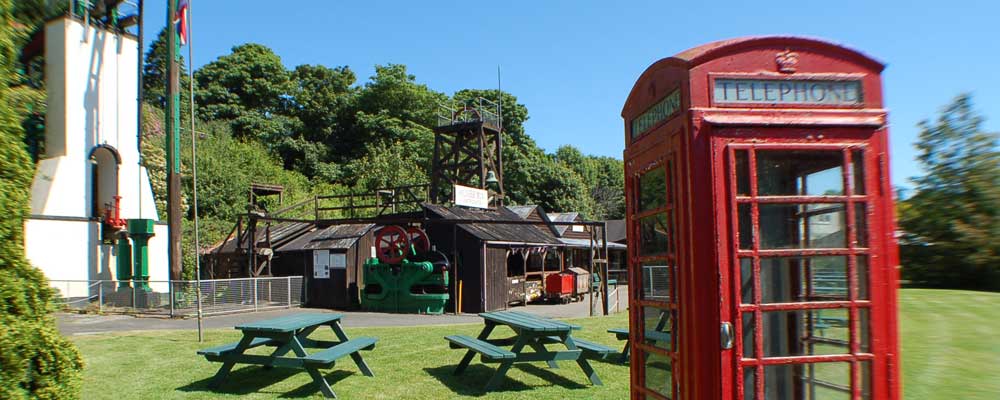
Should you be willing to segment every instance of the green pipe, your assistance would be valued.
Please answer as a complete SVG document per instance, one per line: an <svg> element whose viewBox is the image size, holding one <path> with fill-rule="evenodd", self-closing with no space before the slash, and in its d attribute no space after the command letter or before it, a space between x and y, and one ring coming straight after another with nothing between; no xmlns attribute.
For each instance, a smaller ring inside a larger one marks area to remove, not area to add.
<svg viewBox="0 0 1000 400"><path fill-rule="evenodd" d="M124 232L120 232L117 242L117 255L116 259L117 263L117 272L116 277L118 280L118 288L120 289L130 287L130 280L132 276L132 248L129 242L128 235Z"/></svg>
<svg viewBox="0 0 1000 400"><path fill-rule="evenodd" d="M133 253L134 261L133 266L134 270L133 277L138 283L136 289L140 289L147 292L151 290L148 285L149 276L148 267L148 241L154 234L154 221L150 219L130 219L128 222L128 231L133 243Z"/></svg>

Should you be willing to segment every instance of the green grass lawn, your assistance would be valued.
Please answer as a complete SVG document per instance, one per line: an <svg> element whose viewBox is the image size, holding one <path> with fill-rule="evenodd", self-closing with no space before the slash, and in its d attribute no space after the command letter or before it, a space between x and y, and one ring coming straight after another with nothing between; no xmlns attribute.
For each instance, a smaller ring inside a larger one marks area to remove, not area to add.
<svg viewBox="0 0 1000 400"><path fill-rule="evenodd" d="M628 367L607 362L590 361L605 385L593 387L574 362L560 362L560 369L552 370L543 363L517 364L510 371L500 390L485 396L482 388L497 364L482 364L477 357L463 375L456 377L451 374L465 351L449 349L444 335L465 334L475 337L482 328L482 324L459 325L373 328L344 328L350 337L375 336L379 339L375 350L361 353L375 374L374 378L364 377L349 358L340 359L333 369L325 370L328 382L341 399L398 399L403 398L442 399L479 397L494 399L557 399L570 395L580 398L599 399L623 399L628 393ZM236 341L241 337L237 330L228 329L206 331L206 343L198 344L195 331L144 332L74 337L85 358L83 399L154 398L197 398L242 397L253 399L284 397L322 397L306 372L283 369L264 370L256 366L236 365L228 382L217 391L211 391L205 386L221 364L209 362L194 353L198 349ZM608 317L571 320L585 327L573 335L619 348L625 342L616 342L613 335L605 333L608 328L627 326L627 316L623 313ZM324 329L309 337L335 340L331 331ZM265 354L267 347L251 349L254 354ZM501 337L502 328L497 328L493 337Z"/></svg>
<svg viewBox="0 0 1000 400"><path fill-rule="evenodd" d="M450 350L442 337L451 334L477 335L482 324L467 325L346 329L350 336L375 336L380 339L375 350L363 354L377 377L364 377L347 357L325 375L339 396L346 399L451 398L528 399L536 400L565 398L624 399L628 392L628 368L608 362L591 362L605 386L591 386L575 363L562 362L560 369L548 369L544 363L519 364L512 368L500 390L489 394L480 390L497 364L482 365L477 359L461 377L452 376L452 371L463 353L459 350ZM207 331L205 343L198 344L194 331L158 331L74 337L86 360L83 398L206 398L233 397L260 398L321 396L306 373L282 369L265 370L254 366L236 366L227 384L218 391L210 391L205 387L219 365L194 354L197 349L239 340L238 331L228 329ZM901 333L903 341L904 394L907 399L1000 399L1000 346L996 337L1000 330L1000 318L993 317L1000 305L1000 293L908 289L901 291ZM573 320L585 328L574 335L617 348L621 345L605 329L627 326L625 314ZM322 336L332 339L332 333L324 332Z"/></svg>
<svg viewBox="0 0 1000 400"><path fill-rule="evenodd" d="M1000 399L1000 293L992 293L950 290L906 289L900 292L901 308L900 332L902 339L902 349L903 387L905 398L925 400L942 399L974 399L991 400Z"/></svg>

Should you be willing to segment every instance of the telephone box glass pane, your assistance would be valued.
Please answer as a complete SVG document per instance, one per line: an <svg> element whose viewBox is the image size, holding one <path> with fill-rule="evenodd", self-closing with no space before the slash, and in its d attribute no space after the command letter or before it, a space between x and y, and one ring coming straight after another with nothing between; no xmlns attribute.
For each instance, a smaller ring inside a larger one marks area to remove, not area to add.
<svg viewBox="0 0 1000 400"><path fill-rule="evenodd" d="M851 370L849 363L841 362L827 362L823 363L770 365L764 367L764 382L766 399L847 400L851 400L850 379Z"/></svg>
<svg viewBox="0 0 1000 400"><path fill-rule="evenodd" d="M752 259L748 258L740 258L740 266L741 284L740 288L741 292L741 300L743 304L754 304L754 285L753 266Z"/></svg>
<svg viewBox="0 0 1000 400"><path fill-rule="evenodd" d="M760 273L762 296L761 303L782 303L824 301L843 301L848 299L847 256L815 256L813 257L765 257L760 259L761 266Z"/></svg>
<svg viewBox="0 0 1000 400"><path fill-rule="evenodd" d="M857 246L864 248L868 247L868 234L866 221L867 219L865 203L855 203L855 223Z"/></svg>
<svg viewBox="0 0 1000 400"><path fill-rule="evenodd" d="M644 359L645 372L644 381L645 387L667 398L671 398L672 392L672 379L671 375L672 371L671 358L667 356L649 352L642 352Z"/></svg>
<svg viewBox="0 0 1000 400"><path fill-rule="evenodd" d="M869 336L870 334L870 327L869 308L860 308L858 311L858 321L857 325L859 341L859 350L864 353L871 353Z"/></svg>
<svg viewBox="0 0 1000 400"><path fill-rule="evenodd" d="M643 289L641 295L643 300L652 300L666 302L672 302L671 289L671 269L666 260L660 260L656 261L649 261L641 263L642 271L642 285Z"/></svg>
<svg viewBox="0 0 1000 400"><path fill-rule="evenodd" d="M872 386L871 381L871 361L860 361L859 364L861 376L862 395L862 399L871 399Z"/></svg>
<svg viewBox="0 0 1000 400"><path fill-rule="evenodd" d="M839 151L820 151L780 150L762 150L757 152L756 160L759 196L800 195L844 195L843 170L843 154Z"/></svg>
<svg viewBox="0 0 1000 400"><path fill-rule="evenodd" d="M752 205L748 203L742 203L737 206L739 230L739 249L743 249L745 250L752 249L754 240L753 233L754 232L752 220Z"/></svg>
<svg viewBox="0 0 1000 400"><path fill-rule="evenodd" d="M735 150L735 167L737 187L737 195L750 195L750 178L749 167L748 150Z"/></svg>
<svg viewBox="0 0 1000 400"><path fill-rule="evenodd" d="M643 307L643 334L646 344L667 350L672 350L672 344L671 335L673 319L672 314L670 310L653 307Z"/></svg>
<svg viewBox="0 0 1000 400"><path fill-rule="evenodd" d="M763 337L764 357L808 356L814 355L844 354L849 353L848 311L844 309L822 309L815 310L768 311L763 313Z"/></svg>
<svg viewBox="0 0 1000 400"><path fill-rule="evenodd" d="M667 205L666 178L666 171L664 167L659 167L644 173L640 176L638 188L639 212L663 208Z"/></svg>
<svg viewBox="0 0 1000 400"><path fill-rule="evenodd" d="M670 251L669 232L669 219L667 213L659 213L654 215L640 219L639 223L640 255L646 256L650 255L665 254Z"/></svg>
<svg viewBox="0 0 1000 400"><path fill-rule="evenodd" d="M864 153L860 150L853 150L852 155L852 161L851 174L853 185L853 194L858 195L865 195L864 174Z"/></svg>
<svg viewBox="0 0 1000 400"><path fill-rule="evenodd" d="M868 257L863 255L856 256L856 268L858 279L858 293L857 298L863 300L869 299L869 279Z"/></svg>
<svg viewBox="0 0 1000 400"><path fill-rule="evenodd" d="M742 316L742 335L743 357L746 358L754 358L755 350L755 334L756 330L755 321L755 314L752 312L744 312Z"/></svg>
<svg viewBox="0 0 1000 400"><path fill-rule="evenodd" d="M845 205L841 203L811 203L807 204L759 204L761 235L761 249L825 248L846 248L846 218Z"/></svg>
<svg viewBox="0 0 1000 400"><path fill-rule="evenodd" d="M755 367L748 366L743 368L743 400L754 400L756 395L755 384Z"/></svg>

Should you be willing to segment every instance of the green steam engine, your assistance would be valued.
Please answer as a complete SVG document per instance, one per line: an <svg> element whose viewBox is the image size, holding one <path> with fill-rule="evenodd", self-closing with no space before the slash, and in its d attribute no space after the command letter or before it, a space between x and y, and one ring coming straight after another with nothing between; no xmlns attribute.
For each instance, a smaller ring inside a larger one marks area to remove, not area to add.
<svg viewBox="0 0 1000 400"><path fill-rule="evenodd" d="M363 309L369 311L403 313L442 314L449 297L448 291L449 281L448 277L449 261L444 254L432 249L425 231L415 227L386 226L380 229L375 236L377 258L370 258L365 264L363 268L365 286L361 303Z"/></svg>

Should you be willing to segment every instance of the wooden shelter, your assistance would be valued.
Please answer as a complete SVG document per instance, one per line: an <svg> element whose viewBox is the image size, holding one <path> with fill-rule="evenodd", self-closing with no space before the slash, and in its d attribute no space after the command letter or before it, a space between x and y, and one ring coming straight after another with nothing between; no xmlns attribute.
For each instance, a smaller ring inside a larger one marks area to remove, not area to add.
<svg viewBox="0 0 1000 400"><path fill-rule="evenodd" d="M559 272L558 270L546 271L542 262L538 264L538 272L534 271L533 259L544 260L546 254L563 246L545 225L488 223L448 224L427 223L425 228L432 243L438 250L453 257L452 265L454 293L452 309L457 309L466 314L505 309L511 301L511 290L518 291L517 285L527 280L541 280L545 273ZM454 220L510 221L515 222L525 221L518 214L506 208L478 210L429 204L423 204L428 219ZM512 259L521 260L522 270L516 269L516 264L510 270ZM515 278L519 281L513 284L511 278ZM523 260L529 261L526 267Z"/></svg>
<svg viewBox="0 0 1000 400"><path fill-rule="evenodd" d="M271 268L275 276L303 276L306 283L306 305L313 307L345 309L354 309L359 306L360 288L364 286L362 268L366 260L371 257L371 245L375 224L345 224L329 226L324 228L314 228L275 250Z"/></svg>

